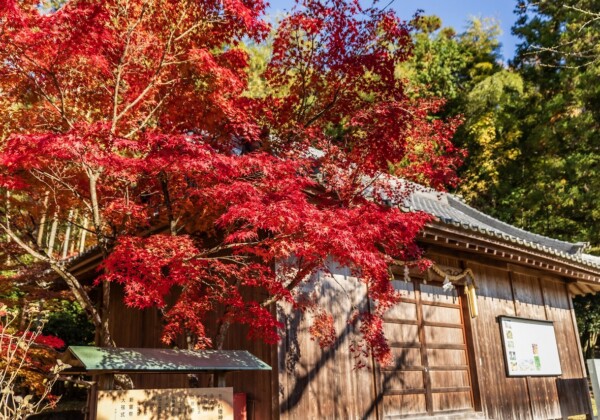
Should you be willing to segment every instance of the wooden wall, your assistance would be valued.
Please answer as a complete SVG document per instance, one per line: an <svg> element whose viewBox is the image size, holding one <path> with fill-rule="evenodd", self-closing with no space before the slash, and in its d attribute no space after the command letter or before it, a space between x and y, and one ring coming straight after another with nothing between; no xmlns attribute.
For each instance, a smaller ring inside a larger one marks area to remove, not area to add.
<svg viewBox="0 0 600 420"><path fill-rule="evenodd" d="M464 332L464 327L459 290L443 290L441 283L424 283L417 279L409 281L397 280L393 282L395 288L401 293L402 301L386 313L384 320L384 330L394 357L394 363L390 366L378 366L375 385L378 399L382 401L379 412L382 418L390 418L402 416L425 416L430 415L466 413L473 411L473 402L468 363L468 346Z"/></svg>
<svg viewBox="0 0 600 420"><path fill-rule="evenodd" d="M226 375L227 386L233 386L235 393L242 392L247 394L247 411L249 420L268 420L273 418L273 411L278 409L271 396L277 394L277 374L276 349L272 346L265 345L258 341L246 339L247 331L237 326L232 326L225 342L224 349L247 350L254 355L272 367L274 371L252 372L233 372ZM162 324L158 311L154 309L140 310L126 307L123 303L123 290L119 285L113 284L111 288L111 307L110 322L114 341L118 347L134 347L156 348L165 347L161 340L162 330ZM190 386L188 375L174 374L138 374L131 375L135 388L147 389L160 388L184 388ZM207 375L200 375L198 386L206 386L209 379ZM185 343L181 342L179 348L186 348Z"/></svg>
<svg viewBox="0 0 600 420"><path fill-rule="evenodd" d="M578 337L572 312L571 299L565 282L555 278L548 278L537 272L510 265L503 269L468 260L461 263L474 271L478 287L478 295L479 317L470 321L474 344L474 354L482 408L487 418L500 419L549 419L562 417L557 390L556 377L507 377L502 346L498 317L503 315L553 321L556 334L563 379L584 377L585 373L578 345Z"/></svg>
<svg viewBox="0 0 600 420"><path fill-rule="evenodd" d="M225 348L247 349L273 367L273 372L234 374L228 380L237 392L248 392L250 419L350 419L367 418L380 419L423 412L427 395L420 392L427 387L425 380L433 381L436 374L441 377L447 373L422 374L424 360L417 347L423 347L421 338L399 337L393 351L406 363L412 360L412 369L402 370L400 363L393 372L381 373L371 359L366 360L366 368L355 370L355 354L350 351L350 345L356 337L356 332L348 321L355 309L366 309L369 305L364 284L351 277L349 271L342 268L332 268L332 275L317 275L303 292L311 299L317 299L335 315L337 339L329 349L321 349L317 342L311 340L308 330L311 324L310 314L303 319L289 307L279 305L278 316L285 324L284 336L279 346L271 347L247 340L245 332L241 329L231 331ZM504 315L553 321L557 339L563 379L580 378L585 376L570 296L565 281L498 260L478 259L470 255L455 255L437 252L428 255L440 265L460 272L467 267L473 270L477 284L479 316L471 320L463 298L457 308L462 311L466 349L462 351L459 365L467 362L466 370L460 374L461 383L452 384L452 389L434 390L443 386L432 382L428 385L434 396L429 405L436 412L450 410L457 398L445 398L449 392L464 392L464 404L454 408L472 410L492 419L545 419L562 417L555 377L507 377L506 372L498 317ZM114 287L112 323L117 345L127 347L160 347L161 324L156 311L140 311L122 307L120 288ZM165 377L134 377L136 385L147 388L187 386L187 377L172 375ZM415 306L408 302L395 310L397 319L392 329L410 332L415 324L405 316ZM446 353L460 351L461 341L441 346ZM454 328L448 320L423 318L423 327L428 322L449 324L443 328ZM427 363L433 365L434 351L429 350ZM407 298L418 299L410 294L416 289L408 287ZM404 390L410 384L416 391ZM423 328L424 340L429 340ZM458 378L458 371L451 374Z"/></svg>
<svg viewBox="0 0 600 420"><path fill-rule="evenodd" d="M377 402L374 397L373 366L371 358L366 360L367 364L365 368L356 370L354 354L350 350L349 346L356 337L355 330L348 321L356 308L365 309L367 304L365 285L350 276L349 270L332 267L333 275L319 274L303 291L309 299L318 298L320 304L328 308L335 316L335 325L337 332L337 339L329 349L324 350L320 348L317 342L311 340L308 330L311 324L310 314L302 320L290 307L280 306L280 318L285 324L285 336L279 348L279 386L280 418L285 419L345 419L376 418Z"/></svg>

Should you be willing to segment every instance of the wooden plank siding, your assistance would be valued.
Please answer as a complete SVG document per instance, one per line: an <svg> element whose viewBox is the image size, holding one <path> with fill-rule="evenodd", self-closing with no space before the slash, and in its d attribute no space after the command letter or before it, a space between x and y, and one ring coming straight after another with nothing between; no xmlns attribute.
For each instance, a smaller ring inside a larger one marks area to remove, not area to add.
<svg viewBox="0 0 600 420"><path fill-rule="evenodd" d="M376 385L382 418L390 418L406 416L425 416L450 412L465 411L472 411L473 403L468 365L467 348L463 327L461 300L456 291L443 291L440 283L426 284L419 280L409 282L399 281L392 282L402 296L402 301L388 312L385 317L384 330L390 342L394 356L393 366L380 366L376 371Z"/></svg>
<svg viewBox="0 0 600 420"><path fill-rule="evenodd" d="M544 299L546 307L547 319L554 322L562 371L562 379L580 378L586 375L579 345L578 333L573 318L573 309L571 299L568 291L567 284L556 279L541 279Z"/></svg>
<svg viewBox="0 0 600 420"><path fill-rule="evenodd" d="M280 419L345 419L376 418L378 414L373 382L372 359L366 359L366 367L355 370L356 354L350 351L350 344L358 338L355 329L350 321L356 310L368 310L368 304L365 284L350 275L349 270L333 266L330 270L332 274L318 274L302 291L309 299L318 299L320 305L329 309L334 316L337 336L333 345L324 350L310 337L311 314L307 313L303 318L295 311L287 305L280 305L279 314L280 320L285 323L285 335L279 347L279 401Z"/></svg>
<svg viewBox="0 0 600 420"><path fill-rule="evenodd" d="M525 378L507 378L506 372L499 325L496 317L502 315L515 316L515 310L509 272L492 267L479 265L467 260L466 265L473 270L478 286L477 292L478 298L479 316L471 321L472 328L477 332L478 344L476 351L475 358L478 364L478 377L483 407L486 418L497 419L531 419L529 395Z"/></svg>
<svg viewBox="0 0 600 420"><path fill-rule="evenodd" d="M350 373L360 379L364 389L352 394L353 379L349 378L345 389L337 386L334 378L322 372L312 377L306 395L297 397L295 414L282 405L282 418L378 418L427 417L462 411L466 415L480 410L487 419L537 419L562 418L555 377L507 377L498 318L503 315L554 321L563 372L562 378L582 378L584 374L577 344L577 334L573 321L571 300L566 283L559 278L547 277L536 270L516 270L514 265L489 264L449 255L429 254L444 269L459 272L468 267L474 271L477 284L479 317L472 319L462 298L460 286L455 293L440 292L439 281L426 284L417 279L392 282L402 297L402 301L386 313L384 327L394 358L394 365ZM287 326L303 336L302 355L294 361L303 367L291 370L301 377L306 376L308 367L318 365L323 353L308 337L307 327ZM337 347L334 354L319 369L333 369L343 376L348 375L348 356L341 347ZM289 389L296 379L288 373L283 379L280 372L280 389ZM345 412L322 406L329 398L344 407ZM280 359L288 354L286 363L280 363L280 367L289 369L289 338L287 347L281 349ZM349 397L329 397L330 390L347 393ZM370 395L378 409L366 403ZM335 311L347 309L338 303Z"/></svg>
<svg viewBox="0 0 600 420"><path fill-rule="evenodd" d="M511 273L511 280L514 293L515 309L515 315L519 317L546 320L546 309L542 289L540 285L540 281L538 277L516 273ZM552 419L561 417L560 406L558 402L558 395L556 385L556 377L552 376L550 377L528 377L526 378L530 401L532 416L535 419Z"/></svg>
<svg viewBox="0 0 600 420"><path fill-rule="evenodd" d="M234 386L234 392L247 393L247 411L249 420L258 419L268 420L277 417L273 407L272 396L277 394L277 382L272 379L277 376L277 368L276 355L273 347L265 345L259 341L246 339L247 335L246 329L233 324L222 348L226 349L247 350L271 366L274 371L252 372L233 372L226 375L227 386ZM120 347L135 347L158 348L166 347L161 338L163 325L159 312L155 309L140 310L123 306L123 288L115 283L111 287L111 294L110 323L116 345ZM176 374L136 374L131 376L135 388L145 389L166 388L186 388L190 386L190 379L188 375ZM198 381L194 386L204 387L208 385L209 375L198 375ZM182 341L177 344L181 348L187 348L186 343Z"/></svg>
<svg viewBox="0 0 600 420"><path fill-rule="evenodd" d="M545 377L507 377L497 317L503 315L553 321L556 335L562 372L561 379L585 377L578 346L578 335L573 321L571 299L566 283L557 278L546 277L532 270L525 270L521 272L513 265L509 271L478 264L476 261L467 260L464 264L474 271L478 287L478 295L479 317L470 322L478 337L474 349L477 362L478 378L481 390L482 408L487 418L542 419L562 418L562 416L555 376Z"/></svg>
<svg viewBox="0 0 600 420"><path fill-rule="evenodd" d="M273 367L273 372L230 374L227 385L233 385L236 392L247 392L249 419L378 419L412 417L426 417L461 412L466 416L479 412L488 419L538 419L561 418L567 408L571 412L585 406L581 399L569 405L569 394L578 388L561 385L560 404L556 377L507 377L498 317L504 315L553 321L555 329L562 371L561 379L585 378L568 284L562 279L537 270L522 268L514 264L493 263L491 256L479 261L476 256L464 252L455 256L438 248L427 256L444 269L457 273L468 267L473 270L477 286L478 318L471 318L460 286L453 292L442 292L440 278L432 279L426 284L414 275L410 282L394 281L393 285L401 295L402 301L386 313L383 326L394 356L393 366L380 367L370 358L365 359L366 368L355 370L355 353L350 351L350 345L358 336L350 321L356 310L370 310L366 285L351 276L347 269L332 266L331 275L319 274L302 291L309 299L319 299L319 305L328 308L334 316L337 337L331 348L323 349L310 337L311 313L303 317L287 305L278 305L277 316L285 325L282 342L276 347L248 340L244 328L232 327L224 348L247 349ZM157 311L126 308L122 303L122 289L115 285L113 289L111 323L117 345L127 347L160 347L161 321ZM189 381L185 375L132 376L137 387L147 388L186 387ZM203 376L199 385L207 383Z"/></svg>

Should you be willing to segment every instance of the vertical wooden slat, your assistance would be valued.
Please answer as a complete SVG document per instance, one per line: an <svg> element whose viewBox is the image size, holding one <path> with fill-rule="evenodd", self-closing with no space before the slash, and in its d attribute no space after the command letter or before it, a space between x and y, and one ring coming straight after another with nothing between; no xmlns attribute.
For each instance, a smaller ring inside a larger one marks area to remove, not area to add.
<svg viewBox="0 0 600 420"><path fill-rule="evenodd" d="M475 368L472 364L473 357L471 355L473 352L473 346L470 344L469 337L467 334L468 310L467 305L463 304L468 300L466 299L462 299L463 293L459 293L459 297L461 304L460 317L460 321L463 326L463 341L467 347L467 364L468 368L467 370L469 381L469 385L471 388L470 396L471 402L471 406L477 409L476 406L477 406L475 401L473 387L473 372ZM464 286L459 289L460 292L464 292ZM465 318L465 308L467 308L467 315Z"/></svg>
<svg viewBox="0 0 600 420"><path fill-rule="evenodd" d="M428 370L429 366L427 349L426 344L427 344L425 330L423 324L423 310L421 302L421 291L418 283L415 279L414 283L415 297L417 309L417 324L421 353L421 363L424 368L423 371L423 380L425 391L426 410L429 415L433 415L433 404L431 380Z"/></svg>
<svg viewBox="0 0 600 420"><path fill-rule="evenodd" d="M574 312L571 299L566 284L557 279L543 278L543 286L545 301L547 303L548 319L554 322L554 324L558 347L563 379L585 377L585 368L582 361L583 356L581 351L579 338L574 317Z"/></svg>
<svg viewBox="0 0 600 420"><path fill-rule="evenodd" d="M383 389L380 389L379 384L377 378L378 374L377 369L377 363L374 356L371 353L370 362L370 366L372 383L373 393L374 401L373 399L374 412L374 416L375 420L381 420L381 404L377 403L377 396L382 395ZM371 300L368 298L366 303L368 312L372 313L374 309ZM367 285L367 296L369 296L369 289Z"/></svg>
<svg viewBox="0 0 600 420"><path fill-rule="evenodd" d="M461 307L465 338L465 342L467 345L467 355L469 362L469 377L471 389L471 394L473 405L475 411L481 411L483 405L481 396L478 371L479 371L478 362L479 348L479 344L477 336L477 332L469 311L467 299L463 299ZM465 261L460 261L460 266L463 270L469 267Z"/></svg>
<svg viewBox="0 0 600 420"><path fill-rule="evenodd" d="M579 338L580 337L577 324L573 302L573 298L567 284L565 282L564 286L565 292L569 306L569 310L571 317L571 325L573 329L574 334L577 338L576 342L579 355L580 363L580 371L574 370L573 374L585 377L586 375L586 370L584 357L583 352Z"/></svg>
<svg viewBox="0 0 600 420"><path fill-rule="evenodd" d="M591 420L593 417L593 411L589 391L589 386L587 378L581 378L567 379L557 378L556 383L561 410L562 418L566 419L573 416L585 415L585 418Z"/></svg>
<svg viewBox="0 0 600 420"><path fill-rule="evenodd" d="M279 364L283 368L279 371L281 419L334 418L375 418L377 411L377 400L372 383L373 374L370 370L369 359L365 360L367 367L355 369L355 354L350 351L350 344L358 338L356 327L349 319L357 308L362 311L367 309L367 297L365 284L352 277L349 269L332 266L330 270L332 274L321 274L310 283L303 292L309 294L315 292L319 298L319 306L328 308L334 317L337 334L336 340L329 348L321 349L317 342L312 340L308 329L312 322L310 317L302 317L290 307L281 304L282 318L286 320L285 352L280 352L280 357L285 357L285 362Z"/></svg>
<svg viewBox="0 0 600 420"><path fill-rule="evenodd" d="M501 344L500 329L496 318L501 315L515 316L515 307L511 283L507 272L493 267L479 264L474 261L470 261L469 266L474 272L478 287L477 295L479 310L479 316L472 321L478 332L478 339L480 351L478 372L482 396L482 406L486 418L505 419L526 419L531 418L525 378L507 378L503 361L504 357Z"/></svg>

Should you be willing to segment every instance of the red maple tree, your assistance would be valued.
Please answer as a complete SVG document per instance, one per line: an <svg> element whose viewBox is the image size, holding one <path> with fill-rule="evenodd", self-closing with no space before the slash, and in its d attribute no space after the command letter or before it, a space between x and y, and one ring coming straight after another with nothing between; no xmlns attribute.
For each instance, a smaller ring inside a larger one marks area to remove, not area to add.
<svg viewBox="0 0 600 420"><path fill-rule="evenodd" d="M103 345L112 344L105 316L111 281L123 284L128 306L162 308L167 322L164 338L168 343L183 332L193 335L197 347L221 346L229 324L247 324L251 336L276 343L278 324L271 305L281 299L318 314L315 330L324 345L331 342L331 313L299 298L298 286L332 262L350 268L368 287L370 298L378 304L370 314L355 314L367 348L382 362L390 355L381 327L381 314L399 299L391 287L389 267L395 259L420 263L422 258L414 240L429 217L389 205L406 193L406 184L388 181L391 170L404 178L439 187L455 181L454 170L462 154L449 143L457 121L431 118L443 102L410 99L395 69L411 52L410 28L389 10L361 8L356 0L306 0L274 30L271 58L264 76L270 92L260 97L248 94L249 55L239 46L246 40L262 43L272 29L264 20L265 3L261 0L70 0L56 11L48 11L35 0L1 0L0 5L0 172L1 187L7 192L1 227L15 245L59 273L101 332ZM104 254L97 286L102 288L104 310L97 311L85 288L60 259L93 244ZM216 336L207 334L206 316L224 307ZM79 246L66 234L56 236L57 226L80 231ZM241 290L261 289L263 298L248 298ZM165 298L176 289L176 302Z"/></svg>

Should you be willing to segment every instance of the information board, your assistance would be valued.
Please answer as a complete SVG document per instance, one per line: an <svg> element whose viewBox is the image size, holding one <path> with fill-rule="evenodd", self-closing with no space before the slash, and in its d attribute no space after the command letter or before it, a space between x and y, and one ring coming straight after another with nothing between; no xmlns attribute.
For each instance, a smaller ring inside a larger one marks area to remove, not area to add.
<svg viewBox="0 0 600 420"><path fill-rule="evenodd" d="M233 399L233 388L224 388L154 389L142 389L118 391L98 391L97 420L121 420L125 419L148 420L233 420L234 416Z"/></svg>
<svg viewBox="0 0 600 420"><path fill-rule="evenodd" d="M508 376L557 376L562 374L553 322L544 321L511 317L500 317L501 332Z"/></svg>

